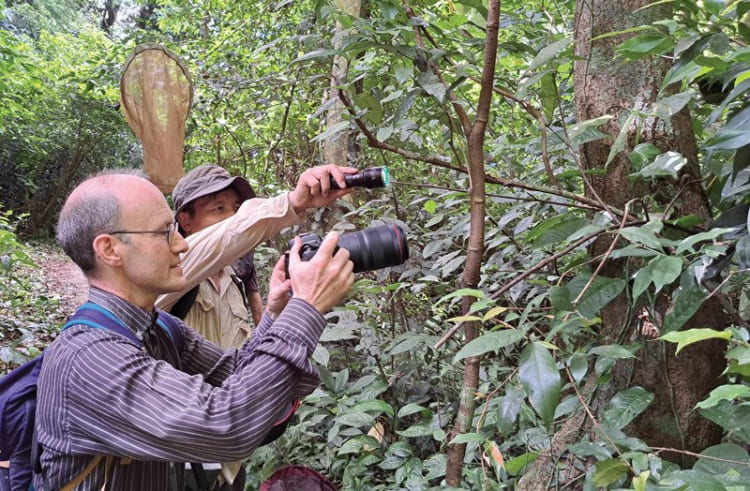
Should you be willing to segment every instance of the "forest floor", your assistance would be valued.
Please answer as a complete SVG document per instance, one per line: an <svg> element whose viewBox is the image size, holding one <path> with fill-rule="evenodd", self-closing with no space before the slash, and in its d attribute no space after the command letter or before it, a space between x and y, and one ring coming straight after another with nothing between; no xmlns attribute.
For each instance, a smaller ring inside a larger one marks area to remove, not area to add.
<svg viewBox="0 0 750 491"><path fill-rule="evenodd" d="M10 272L0 273L0 373L34 356L53 340L62 325L78 306L88 299L88 284L82 272L62 251L57 245L51 242L29 242L27 252L35 265L15 265Z"/></svg>

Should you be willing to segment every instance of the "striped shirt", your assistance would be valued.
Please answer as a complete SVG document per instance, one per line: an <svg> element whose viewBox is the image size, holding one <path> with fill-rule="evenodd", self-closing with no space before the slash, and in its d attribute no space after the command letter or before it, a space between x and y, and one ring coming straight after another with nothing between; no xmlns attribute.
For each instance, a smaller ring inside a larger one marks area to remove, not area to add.
<svg viewBox="0 0 750 491"><path fill-rule="evenodd" d="M47 348L38 386L36 429L43 451L41 459L45 477L51 489L58 489L75 478L96 455L119 457L106 477L103 462L76 489L83 490L101 489L105 482L108 490L173 490L173 462L229 461L247 458L261 442L273 423L279 419L291 400L309 394L319 383L318 372L309 360L325 324L319 312L304 301L293 297L275 322L265 317L251 339L242 348L222 350L182 324L186 342L180 355L181 371L164 361L155 359L115 332L79 325L68 328ZM111 311L140 337L152 322L153 313L139 308L113 295L92 287L89 300ZM42 486L41 476L36 476L35 487Z"/></svg>

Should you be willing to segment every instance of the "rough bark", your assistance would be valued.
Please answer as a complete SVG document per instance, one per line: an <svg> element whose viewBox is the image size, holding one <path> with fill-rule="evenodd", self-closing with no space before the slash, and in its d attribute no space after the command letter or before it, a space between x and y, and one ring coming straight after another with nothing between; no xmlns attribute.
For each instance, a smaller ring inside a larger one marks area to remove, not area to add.
<svg viewBox="0 0 750 491"><path fill-rule="evenodd" d="M580 148L580 161L584 169L606 169L606 173L591 177L586 196L617 208L624 208L629 202L633 211L643 213L641 198L648 198L659 204L673 203L675 215L695 214L708 223L711 213L699 181L698 161L691 117L686 109L667 119L652 117L637 119L629 129L627 147L607 165L607 160L614 140L633 109L649 115L671 62L665 57L653 57L628 62L615 54L614 48L634 33L596 39L601 35L643 25L653 25L653 21L671 17L671 4L644 0L579 0L576 5L574 86L576 118L579 122L609 114L613 118L599 129L612 136L608 139L587 143ZM643 345L635 360L616 364L609 382L595 390L591 403L596 419L614 394L628 387L641 386L656 396L649 408L624 431L641 439L650 445L698 452L720 440L720 428L699 416L693 407L718 385L724 365L722 343L696 343L675 357L673 346L662 342L644 340L638 331L637 313L622 295L601 311L602 333L608 343L640 341ZM626 154L636 143L648 141L663 151L680 152L689 161L679 180L661 179L652 185L632 184L627 176L634 171ZM557 445L540 455L521 481L518 489L545 489L556 482L562 484L566 475L571 479L574 473L561 473L556 461L565 447L558 438L552 438ZM701 309L684 327L719 327L727 316L714 300L704 303ZM624 263L608 260L599 274L609 277L622 277ZM597 240L591 248L592 256L597 257L608 249L613 238L609 236ZM657 302L657 309L662 316L669 306L669 296L665 294ZM581 431L590 431L594 423L587 417ZM665 458L680 463L681 455L661 454ZM581 435L577 432L569 432L570 444Z"/></svg>
<svg viewBox="0 0 750 491"><path fill-rule="evenodd" d="M329 100L330 106L326 115L326 124L329 129L342 121L342 114L346 110L339 96L340 91L339 86L346 77L349 65L347 57L335 55L332 67L331 88L329 92ZM349 160L349 131L341 131L327 138L323 143L322 154L323 159L326 164L333 164L346 167ZM361 10L361 0L343 0L337 4L345 13L354 17L359 17ZM336 27L336 33L333 44L335 49L341 49L341 32L343 27L337 20Z"/></svg>
<svg viewBox="0 0 750 491"><path fill-rule="evenodd" d="M609 114L614 117L603 129L614 137L618 134L630 108L649 114L671 62L665 57L653 57L635 61L618 60L614 48L631 34L591 40L605 33L619 31L671 17L670 4L644 6L655 3L649 0L587 0L576 5L575 48L580 61L575 64L575 90L576 119L581 121ZM609 389L599 392L600 407L614 393L627 387L642 386L656 395L654 403L628 430L651 445L698 451L716 442L720 435L717 427L699 417L692 409L716 385L724 365L721 344L707 343L698 345L675 358L671 347L657 342L646 342L636 361L617 365ZM650 188L631 185L628 176L633 170L625 152L621 152L609 165L604 175L592 178L592 188L586 191L591 196L594 192L606 203L620 208L630 201L648 195L657 202L665 204L675 199L675 214L680 215L694 214L709 222L711 214L699 181L698 162L691 117L686 109L667 119L653 117L638 120L637 128L628 128L628 150L637 142L649 141L662 151L680 152L689 162L678 181L661 179ZM611 341L634 340L638 337L636 313L628 308L627 298L621 297L602 311L603 332ZM585 169L604 168L613 140L586 143L581 149L581 161ZM708 302L688 324L706 327L717 326L725 316L716 302ZM612 262L602 269L605 276L623 276L622 263ZM593 245L592 255L603 253L613 239L607 236ZM658 304L662 316L669 306L668 298Z"/></svg>

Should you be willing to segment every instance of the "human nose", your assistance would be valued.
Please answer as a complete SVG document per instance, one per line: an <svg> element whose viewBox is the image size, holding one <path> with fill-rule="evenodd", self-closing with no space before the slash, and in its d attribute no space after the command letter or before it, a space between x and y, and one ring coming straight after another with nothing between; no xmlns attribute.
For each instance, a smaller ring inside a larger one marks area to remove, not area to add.
<svg viewBox="0 0 750 491"><path fill-rule="evenodd" d="M181 234L176 228L170 240L170 246L173 252L178 253L182 253L186 252L189 248L187 242Z"/></svg>

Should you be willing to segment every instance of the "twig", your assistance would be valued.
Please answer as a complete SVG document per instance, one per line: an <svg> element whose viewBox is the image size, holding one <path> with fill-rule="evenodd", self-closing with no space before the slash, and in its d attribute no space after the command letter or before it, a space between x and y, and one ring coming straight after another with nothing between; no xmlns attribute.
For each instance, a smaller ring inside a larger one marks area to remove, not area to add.
<svg viewBox="0 0 750 491"><path fill-rule="evenodd" d="M651 450L656 452L657 454L661 452L670 452L675 453L682 454L703 459L729 463L734 464L750 467L750 462L746 461L739 461L717 457L712 456L693 452L685 450L681 450L672 448L664 447L649 447Z"/></svg>
<svg viewBox="0 0 750 491"><path fill-rule="evenodd" d="M576 395L585 411L591 420L593 425L598 429L602 435L614 449L620 459L633 471L633 470L626 460L622 458L622 453L615 443L611 439L603 429L594 415L578 389L577 385L568 367L566 365L565 370L571 385L576 393Z"/></svg>
<svg viewBox="0 0 750 491"><path fill-rule="evenodd" d="M613 227L590 233L557 253L540 261L533 266L517 276L490 296L493 300L497 298L513 286L544 267L548 264L558 259L584 243L607 231L611 230ZM461 322L449 330L433 347L436 351L446 342L465 324Z"/></svg>
<svg viewBox="0 0 750 491"><path fill-rule="evenodd" d="M573 301L571 305L576 306L583 296L587 291L613 251L618 240L621 232L628 219L628 212L631 201L625 204L624 214L619 227L608 249L597 266L596 269L589 279L586 284Z"/></svg>
<svg viewBox="0 0 750 491"><path fill-rule="evenodd" d="M499 390L515 375L518 370L517 366L492 392L485 397L486 402L485 403L481 414L477 422L476 429L478 433L485 418L489 405L492 396Z"/></svg>

